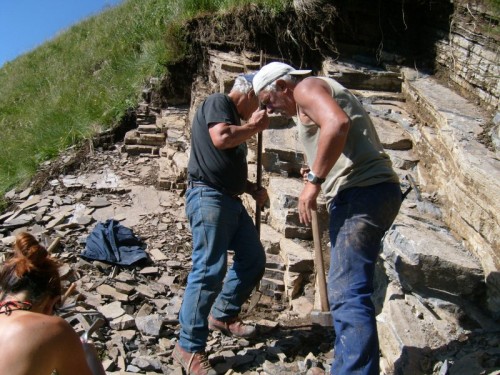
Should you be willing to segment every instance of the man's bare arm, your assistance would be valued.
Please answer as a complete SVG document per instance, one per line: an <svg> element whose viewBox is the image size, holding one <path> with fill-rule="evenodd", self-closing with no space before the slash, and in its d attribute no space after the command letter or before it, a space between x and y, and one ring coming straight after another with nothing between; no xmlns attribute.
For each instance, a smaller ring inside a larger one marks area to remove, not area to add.
<svg viewBox="0 0 500 375"><path fill-rule="evenodd" d="M254 135L268 128L269 122L266 111L264 110L258 110L252 114L252 116L246 124L240 126L223 123L212 124L209 129L210 136L215 147L219 149L226 149L235 147L243 143Z"/></svg>

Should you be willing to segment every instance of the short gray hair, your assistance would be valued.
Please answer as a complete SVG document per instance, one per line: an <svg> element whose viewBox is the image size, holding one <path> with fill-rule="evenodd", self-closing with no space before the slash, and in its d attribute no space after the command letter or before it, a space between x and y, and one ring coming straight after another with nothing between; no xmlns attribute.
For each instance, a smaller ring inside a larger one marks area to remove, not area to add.
<svg viewBox="0 0 500 375"><path fill-rule="evenodd" d="M248 81L245 77L240 75L236 77L235 81L231 90L232 91L237 91L242 93L247 94L253 89L253 87L252 83Z"/></svg>

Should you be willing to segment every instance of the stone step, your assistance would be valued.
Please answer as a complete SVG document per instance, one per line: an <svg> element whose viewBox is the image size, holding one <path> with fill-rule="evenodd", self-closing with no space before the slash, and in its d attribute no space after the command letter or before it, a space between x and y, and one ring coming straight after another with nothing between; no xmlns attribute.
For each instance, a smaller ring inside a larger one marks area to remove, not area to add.
<svg viewBox="0 0 500 375"><path fill-rule="evenodd" d="M187 171L188 153L174 150L168 145L167 145L160 149L159 171L158 180L160 188L168 190L185 188L187 177Z"/></svg>
<svg viewBox="0 0 500 375"><path fill-rule="evenodd" d="M265 269L264 278L280 280L284 281L284 271L276 269L267 268Z"/></svg>
<svg viewBox="0 0 500 375"><path fill-rule="evenodd" d="M126 133L124 139L124 143L127 145L139 145L158 146L156 147L164 146L166 137L166 135L162 133L154 134L142 133L136 130L133 130Z"/></svg>
<svg viewBox="0 0 500 375"><path fill-rule="evenodd" d="M126 144L122 146L121 152L123 153L127 153L130 155L138 155L142 154L151 155L159 155L159 148L154 146L144 145L134 145Z"/></svg>
<svg viewBox="0 0 500 375"><path fill-rule="evenodd" d="M288 176L293 176L298 177L300 174L300 169L304 164L304 155L298 138L296 125L291 125L293 126L267 130L263 136L262 141L263 152L262 153L262 164L266 171L278 173Z"/></svg>
<svg viewBox="0 0 500 375"><path fill-rule="evenodd" d="M143 113L137 113L136 116L136 123L139 124L155 124L156 122L156 117L157 116Z"/></svg>
<svg viewBox="0 0 500 375"><path fill-rule="evenodd" d="M323 75L333 78L344 86L349 89L357 89L383 91L401 92L402 78L400 72L392 72L369 66L362 66L358 62L355 66L345 62L342 63L328 59L323 62Z"/></svg>
<svg viewBox="0 0 500 375"><path fill-rule="evenodd" d="M307 249L291 240L286 238L281 238L280 243L280 254L282 259L284 259L288 272L308 273L313 272L314 268L313 255L312 249Z"/></svg>
<svg viewBox="0 0 500 375"><path fill-rule="evenodd" d="M266 253L266 256L269 257L273 255L279 255L280 250L280 246L279 241L281 234L275 230L270 226L266 224L262 223L260 231L260 239Z"/></svg>
<svg viewBox="0 0 500 375"><path fill-rule="evenodd" d="M137 129L139 131L137 132L151 134L161 133L163 130L161 127L159 127L155 124L147 124L143 125L139 125Z"/></svg>
<svg viewBox="0 0 500 375"><path fill-rule="evenodd" d="M300 179L294 178L274 177L270 177L267 189L270 200L269 217L268 223L278 232L287 238L312 239L312 232L311 228L300 224L297 209L298 198L303 188L303 183ZM324 197L321 194L318 200L318 220L321 232L326 228L328 221Z"/></svg>
<svg viewBox="0 0 500 375"><path fill-rule="evenodd" d="M260 289L261 291L268 290L275 292L275 291L282 292L286 289L285 288L283 280L266 278L262 278L260 284Z"/></svg>
<svg viewBox="0 0 500 375"><path fill-rule="evenodd" d="M279 255L268 255L270 254L266 255L266 266L264 266L268 269L274 269L283 271L286 267L284 263L283 258Z"/></svg>

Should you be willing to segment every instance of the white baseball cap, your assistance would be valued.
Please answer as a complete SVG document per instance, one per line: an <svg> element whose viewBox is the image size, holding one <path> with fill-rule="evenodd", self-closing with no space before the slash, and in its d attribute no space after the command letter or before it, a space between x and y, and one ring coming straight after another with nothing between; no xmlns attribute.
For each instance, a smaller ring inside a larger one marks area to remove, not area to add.
<svg viewBox="0 0 500 375"><path fill-rule="evenodd" d="M280 62L271 62L263 67L257 72L253 78L253 87L256 94L258 95L260 91L278 79L288 74L291 75L301 75L310 74L312 70L298 70L287 64Z"/></svg>

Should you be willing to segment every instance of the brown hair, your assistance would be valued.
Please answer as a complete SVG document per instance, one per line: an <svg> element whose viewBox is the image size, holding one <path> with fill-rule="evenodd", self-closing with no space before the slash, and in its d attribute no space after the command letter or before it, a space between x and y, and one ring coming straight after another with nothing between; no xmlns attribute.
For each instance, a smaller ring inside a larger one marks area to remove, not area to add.
<svg viewBox="0 0 500 375"><path fill-rule="evenodd" d="M61 294L61 283L58 270L59 264L56 260L50 257L46 249L29 233L24 232L17 235L14 247L14 255L8 260L4 264L0 272L0 300L4 299L6 295L26 291L28 294L28 299L35 304L46 296L54 297Z"/></svg>

